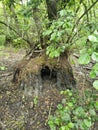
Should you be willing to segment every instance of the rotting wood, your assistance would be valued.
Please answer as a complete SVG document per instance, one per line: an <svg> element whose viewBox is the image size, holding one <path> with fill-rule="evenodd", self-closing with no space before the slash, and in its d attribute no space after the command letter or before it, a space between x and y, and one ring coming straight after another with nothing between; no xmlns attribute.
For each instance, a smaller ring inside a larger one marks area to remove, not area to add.
<svg viewBox="0 0 98 130"><path fill-rule="evenodd" d="M26 60L26 59L22 61L18 64L17 64L15 72L13 76L13 82L18 84L19 87L25 90L25 88L28 92L29 90L31 91L30 94L32 94L35 90L35 93L43 92L44 91L44 87L48 87L43 85L43 83L48 81L50 85L51 84L55 84L55 88L56 87L61 90L65 90L67 88L71 89L75 87L76 83L73 74L72 69L69 63L66 55L63 55L58 58L50 58L43 53L42 55L38 55L35 57L28 60Z"/></svg>

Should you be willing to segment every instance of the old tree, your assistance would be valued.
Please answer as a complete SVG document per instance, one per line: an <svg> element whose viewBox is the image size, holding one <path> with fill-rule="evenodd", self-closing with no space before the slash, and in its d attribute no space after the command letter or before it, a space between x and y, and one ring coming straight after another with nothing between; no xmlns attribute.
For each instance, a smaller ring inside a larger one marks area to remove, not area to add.
<svg viewBox="0 0 98 130"><path fill-rule="evenodd" d="M30 91L35 93L36 94L40 93L38 92L43 92L45 87L47 87L47 83L49 87L56 87L61 90L62 89L75 87L75 80L73 76L72 69L68 61L68 51L65 47L66 44L62 37L63 36L57 36L63 40L58 41L57 38L53 38L53 40L51 40L53 36L52 35L52 30L56 35L57 31L57 30L53 29L49 30L47 29L50 29L59 17L58 10L60 10L62 5L65 5L63 4L67 2L65 1L61 1L61 3L55 0L46 0L45 7L46 5L46 12L45 16L40 16L44 14L40 14L40 10L39 6L41 5L42 1L32 1L28 2L28 6L31 8L30 12L32 11L33 18L36 26L37 31L36 32L38 37L36 42L34 43L30 42L30 50L27 54L24 60L19 63L18 64L15 71L13 78L13 82L18 82L19 86L23 89L26 89L27 87L27 91ZM48 22L43 26L42 19L41 21L40 17L43 17L43 19L47 19ZM51 51L52 51L52 47L54 49L53 52L52 52L48 52L51 47ZM62 30L62 28L58 26L58 30L59 32L59 29ZM49 33L48 35L46 34ZM50 54L53 53L52 55ZM60 7L59 5L60 3Z"/></svg>
<svg viewBox="0 0 98 130"><path fill-rule="evenodd" d="M81 23L85 22L83 20L84 17L86 23L89 22L90 18L92 15L92 13L88 13L97 2L97 1L93 2L87 7L84 1L80 0L81 1L67 0L25 0L27 1L21 0L22 1L16 0L18 1L10 0L4 0L2 2L4 14L4 20L7 22L1 21L0 22L0 23L4 25L4 27L5 25L7 30L12 30L12 34L14 31L16 39L26 43L28 44L28 48L27 53L23 60L18 63L17 63L15 71L13 75L13 81L16 85L16 82L20 88L24 89L28 88L28 90L37 94L43 91L46 85L45 84L47 83L49 87L54 86L61 90L64 89L69 88L73 88L76 86L76 82L74 78L71 66L68 60L70 50L73 44L77 39L78 35L78 31L80 31L82 26L81 27ZM8 33L6 39L7 42L11 40L12 39L8 37ZM94 9L93 11L94 15L95 15ZM82 11L84 13L81 13L81 9Z"/></svg>

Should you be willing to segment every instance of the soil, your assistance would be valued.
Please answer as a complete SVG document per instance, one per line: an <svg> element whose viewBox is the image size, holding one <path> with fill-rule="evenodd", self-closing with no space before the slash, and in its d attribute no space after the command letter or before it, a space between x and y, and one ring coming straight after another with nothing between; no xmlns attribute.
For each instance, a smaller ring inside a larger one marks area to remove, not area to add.
<svg viewBox="0 0 98 130"><path fill-rule="evenodd" d="M49 85L49 83L47 80L44 84L44 86L49 86L51 87L45 87L44 92L43 94L38 96L30 95L31 94L26 95L25 91L21 89L16 85L11 82L12 80L14 69L18 61L19 61L23 58L25 54L25 50L21 49L20 48L17 52L15 49L11 48L0 48L0 130L50 130L49 126L47 124L49 117L50 113L52 114L56 109L57 104L62 100L62 96L60 95L59 90L55 87ZM71 56L70 61L72 64L72 58L75 62L74 65L72 65L74 76L76 78L77 84L77 88L79 92L79 94L83 94L84 90L89 88L91 86L92 80L89 79L87 75L89 70L87 69L89 68L84 69L80 66L78 65L77 58L76 56ZM97 130L98 128L98 124L96 121L95 128L93 128L93 130Z"/></svg>

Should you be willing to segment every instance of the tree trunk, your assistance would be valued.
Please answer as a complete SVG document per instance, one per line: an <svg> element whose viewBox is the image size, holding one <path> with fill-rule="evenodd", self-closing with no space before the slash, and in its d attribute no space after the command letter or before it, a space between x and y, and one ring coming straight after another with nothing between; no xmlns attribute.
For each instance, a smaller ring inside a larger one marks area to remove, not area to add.
<svg viewBox="0 0 98 130"><path fill-rule="evenodd" d="M47 7L47 11L49 20L51 20L56 19L57 15L57 0L46 0Z"/></svg>
<svg viewBox="0 0 98 130"><path fill-rule="evenodd" d="M6 12L6 7L4 2L2 0L3 10L4 14L4 18L7 24L8 22L9 24L8 17L8 16ZM7 32L9 32L9 27L5 27L7 28Z"/></svg>
<svg viewBox="0 0 98 130"><path fill-rule="evenodd" d="M13 5L10 6L10 10L12 13L12 18L14 18L15 25L18 33L21 35L21 33L19 25L18 18L15 12Z"/></svg>

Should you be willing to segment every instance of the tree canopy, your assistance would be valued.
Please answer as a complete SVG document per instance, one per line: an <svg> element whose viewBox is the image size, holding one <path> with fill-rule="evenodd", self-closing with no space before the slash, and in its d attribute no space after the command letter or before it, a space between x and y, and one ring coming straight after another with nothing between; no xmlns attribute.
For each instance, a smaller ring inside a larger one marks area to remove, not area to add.
<svg viewBox="0 0 98 130"><path fill-rule="evenodd" d="M0 34L4 34L5 36L10 37L11 36L14 43L15 45L15 42L19 42L20 40L24 40L29 46L33 48L35 46L42 44L42 42L48 47L48 51L51 47L53 48L57 46L58 49L63 50L62 48L60 49L61 44L65 49L66 47L67 46L72 45L77 38L81 37L82 36L77 36L77 34L82 35L82 30L84 29L86 34L88 28L91 32L93 32L97 25L96 21L97 13L96 14L97 1L91 0L45 0L47 1L41 0L16 0L18 1L12 0L1 0L1 18L0 22L2 26L3 29L1 30ZM49 34L48 41L47 38L46 38ZM50 45L49 40L50 38L51 43ZM15 35L15 37L11 35L11 34ZM55 41L55 46L54 44L53 42ZM52 53L49 50L50 54ZM3 30L7 29L6 30L6 31ZM56 42L60 42L58 43L56 43Z"/></svg>

